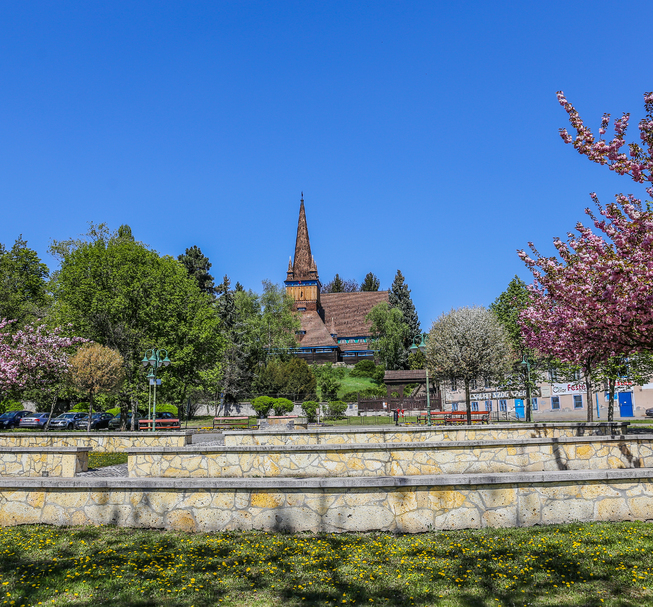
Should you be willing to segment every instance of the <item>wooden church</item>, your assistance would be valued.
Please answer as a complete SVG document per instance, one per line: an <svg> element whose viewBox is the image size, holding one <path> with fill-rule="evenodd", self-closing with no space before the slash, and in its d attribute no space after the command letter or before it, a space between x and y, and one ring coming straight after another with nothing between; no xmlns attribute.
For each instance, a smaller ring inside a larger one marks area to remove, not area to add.
<svg viewBox="0 0 653 607"><path fill-rule="evenodd" d="M301 315L301 329L298 336L299 346L294 353L310 362L342 362L353 364L362 359L373 359L374 351L370 331L370 323L364 319L374 306L381 302L388 302L388 291L337 293L321 293L321 284L316 263L311 251L303 195L300 206L294 257L289 262L285 284L287 293L294 299L294 307Z"/></svg>

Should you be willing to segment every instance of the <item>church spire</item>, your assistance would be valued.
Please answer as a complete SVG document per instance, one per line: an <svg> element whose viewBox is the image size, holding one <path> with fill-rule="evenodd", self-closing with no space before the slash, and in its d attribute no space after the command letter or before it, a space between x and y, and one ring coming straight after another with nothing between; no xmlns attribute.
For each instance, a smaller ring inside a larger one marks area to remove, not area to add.
<svg viewBox="0 0 653 607"><path fill-rule="evenodd" d="M312 278L311 274L314 264L313 258L311 252L310 243L307 225L303 195L303 191L302 193L296 239L296 243L293 267L293 272L295 280L304 280Z"/></svg>

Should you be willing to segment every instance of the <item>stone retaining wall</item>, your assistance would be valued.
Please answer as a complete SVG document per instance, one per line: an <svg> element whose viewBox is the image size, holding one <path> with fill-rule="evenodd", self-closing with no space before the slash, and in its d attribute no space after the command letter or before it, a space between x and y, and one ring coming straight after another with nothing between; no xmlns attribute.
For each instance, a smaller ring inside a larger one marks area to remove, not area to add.
<svg viewBox="0 0 653 607"><path fill-rule="evenodd" d="M345 427L347 426L281 432L272 430L268 431L224 431L225 446L266 445L288 445L386 443L481 440L492 440L528 438L547 438L625 434L629 422L600 423L563 423L529 424L524 423L450 426L439 425L430 427L404 427L388 426L378 429Z"/></svg>
<svg viewBox="0 0 653 607"><path fill-rule="evenodd" d="M419 477L322 479L224 479L217 486L215 480L195 479L0 479L0 526L38 523L54 525L106 525L191 531L249 530L313 532L384 531L410 533L439 529L521 526L588 521L653 520L653 470L625 470L489 475L450 475Z"/></svg>
<svg viewBox="0 0 653 607"><path fill-rule="evenodd" d="M181 448L191 443L192 432L92 432L61 432L6 432L0 433L0 449L7 447L90 447L96 452L124 452L131 448L144 447L166 447Z"/></svg>
<svg viewBox="0 0 653 607"><path fill-rule="evenodd" d="M0 476L27 476L74 477L76 473L88 470L88 454L91 449L87 447L80 448L0 448Z"/></svg>
<svg viewBox="0 0 653 607"><path fill-rule="evenodd" d="M357 476L411 476L416 475L506 473L540 471L636 468L653 468L653 435L631 436L603 436L545 439L448 442L425 442L354 445L340 444L238 447L191 446L184 449L138 449L129 451L128 469L130 477L236 477L334 477Z"/></svg>

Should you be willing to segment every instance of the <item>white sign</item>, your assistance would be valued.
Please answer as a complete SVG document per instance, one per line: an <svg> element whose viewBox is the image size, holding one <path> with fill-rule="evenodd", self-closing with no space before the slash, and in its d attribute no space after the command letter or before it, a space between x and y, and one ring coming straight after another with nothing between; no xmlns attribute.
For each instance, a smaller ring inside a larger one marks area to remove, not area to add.
<svg viewBox="0 0 653 607"><path fill-rule="evenodd" d="M575 383L556 383L552 384L552 395L555 396L571 394L582 394L586 393L586 386L585 382Z"/></svg>

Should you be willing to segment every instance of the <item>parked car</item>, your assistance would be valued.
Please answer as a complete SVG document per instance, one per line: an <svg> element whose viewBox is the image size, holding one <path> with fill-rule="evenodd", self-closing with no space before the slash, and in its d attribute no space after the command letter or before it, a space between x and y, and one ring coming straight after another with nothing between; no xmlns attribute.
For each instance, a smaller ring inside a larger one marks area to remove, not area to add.
<svg viewBox="0 0 653 607"><path fill-rule="evenodd" d="M74 429L76 421L87 414L83 413L68 412L60 415L52 420L51 420L50 424L50 428L54 430L59 429L66 429L70 430Z"/></svg>
<svg viewBox="0 0 653 607"><path fill-rule="evenodd" d="M20 422L22 418L33 413L32 411L24 410L19 411L11 411L0 415L0 429L7 429L14 428L18 427Z"/></svg>
<svg viewBox="0 0 653 607"><path fill-rule="evenodd" d="M652 417L653 419L653 408L649 408L651 409L647 409L645 412L646 417Z"/></svg>
<svg viewBox="0 0 653 607"><path fill-rule="evenodd" d="M121 425L121 417L118 413L113 419L109 420L108 427L109 430L119 430ZM130 412L127 417L126 423L127 425L127 429L131 429L131 424L132 416ZM141 418L137 414L135 422L135 427L137 431L139 428L139 422Z"/></svg>
<svg viewBox="0 0 653 607"><path fill-rule="evenodd" d="M19 423L19 428L43 428L47 422L49 418L50 414L47 412L43 412L39 413L33 413L23 417Z"/></svg>
<svg viewBox="0 0 653 607"><path fill-rule="evenodd" d="M114 416L108 413L93 413L91 421L91 430L96 430L104 428L108 428L110 420L112 420ZM75 421L75 428L79 430L86 430L88 427L88 414L86 414L82 417Z"/></svg>

